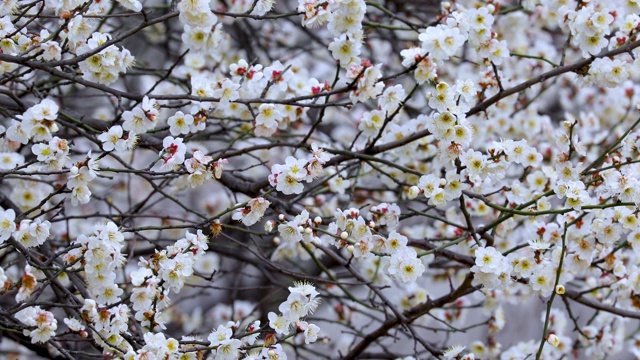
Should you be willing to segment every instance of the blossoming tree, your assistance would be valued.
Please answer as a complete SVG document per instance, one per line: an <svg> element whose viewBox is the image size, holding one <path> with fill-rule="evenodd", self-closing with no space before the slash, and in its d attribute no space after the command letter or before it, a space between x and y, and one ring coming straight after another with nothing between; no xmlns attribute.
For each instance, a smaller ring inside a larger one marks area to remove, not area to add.
<svg viewBox="0 0 640 360"><path fill-rule="evenodd" d="M335 0L178 0L174 1L124 0L0 0L0 330L3 350L28 356L61 359L357 359L534 359L640 357L640 220L640 83L640 2L633 0L463 0L450 2ZM522 323L532 331L509 334Z"/></svg>

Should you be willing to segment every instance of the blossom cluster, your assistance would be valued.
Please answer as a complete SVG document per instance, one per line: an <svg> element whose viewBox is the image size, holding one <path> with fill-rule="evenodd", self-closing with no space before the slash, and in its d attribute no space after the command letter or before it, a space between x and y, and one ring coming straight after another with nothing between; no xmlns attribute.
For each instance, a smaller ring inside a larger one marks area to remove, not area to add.
<svg viewBox="0 0 640 360"><path fill-rule="evenodd" d="M53 336L54 336L57 329L57 321L52 313L42 309L38 306L24 308L15 314L16 319L17 319L24 324L30 327L36 327L32 330L26 329L23 331L24 335L30 337L33 343L42 343L48 341Z"/></svg>
<svg viewBox="0 0 640 360"><path fill-rule="evenodd" d="M135 313L135 317L142 325L152 329L156 327L165 328L164 321L161 311L169 305L169 296L170 292L178 293L194 270L194 265L199 258L203 256L208 248L208 239L200 230L195 234L186 232L184 237L161 251L156 253L148 260L141 258L138 264L138 269L131 273L131 282L134 287L131 293L132 308Z"/></svg>
<svg viewBox="0 0 640 360"><path fill-rule="evenodd" d="M134 63L134 59L130 52L126 49L119 50L115 45L104 46L112 37L108 34L96 32L82 45L77 47L76 52L77 55L91 55L85 60L80 62L79 66L83 74L84 80L93 81L107 85L111 84L117 80L120 73L126 72Z"/></svg>
<svg viewBox="0 0 640 360"><path fill-rule="evenodd" d="M564 0L422 2L343 0L224 1L182 0L160 5L136 0L24 2L0 0L0 292L16 351L66 356L140 359L249 359L393 357L404 359L556 359L569 356L593 358L640 356L640 339L630 318L638 318L640 226L640 129L640 3ZM541 324L514 310L515 305L532 307ZM533 324L511 333L508 326L523 321Z"/></svg>
<svg viewBox="0 0 640 360"><path fill-rule="evenodd" d="M313 313L319 305L318 293L315 289L313 285L305 283L299 283L294 286L289 288L290 293L285 302L281 303L278 309L281 313L277 314L271 311L268 315L269 325L277 334L284 335L288 335L292 326L298 331L303 333L305 343L308 344L316 341L320 330L319 326L302 321L302 318Z"/></svg>
<svg viewBox="0 0 640 360"><path fill-rule="evenodd" d="M21 122L14 122L6 131L6 135L9 140L23 144L27 144L30 141L38 142L43 141L50 141L52 138L52 134L57 132L60 129L56 122L58 115L59 107L52 99L44 99L39 103L30 107L21 115L16 117ZM54 152L51 156L55 156Z"/></svg>
<svg viewBox="0 0 640 360"><path fill-rule="evenodd" d="M124 236L116 224L112 222L107 222L103 224L96 224L93 228L93 232L88 236L83 234L79 235L73 244L79 246L67 254L65 261L76 266L81 265L77 262L82 258L84 271L88 285L87 289L97 305L104 306L120 302L123 291L116 283L117 271L126 263L126 258L122 251L125 245Z"/></svg>
<svg viewBox="0 0 640 360"><path fill-rule="evenodd" d="M308 160L298 159L292 156L287 157L284 164L275 164L271 169L271 174L269 177L269 183L279 191L286 195L299 194L303 192L304 188L302 181L311 182L316 178L324 173L323 165L330 159L326 153L315 144L312 144L312 157Z"/></svg>
<svg viewBox="0 0 640 360"><path fill-rule="evenodd" d="M89 183L97 177L97 173L99 169L99 162L90 156L89 155L85 161L72 166L69 171L70 172L67 183L67 187L71 190L71 205L86 204L90 201L91 192L88 187Z"/></svg>

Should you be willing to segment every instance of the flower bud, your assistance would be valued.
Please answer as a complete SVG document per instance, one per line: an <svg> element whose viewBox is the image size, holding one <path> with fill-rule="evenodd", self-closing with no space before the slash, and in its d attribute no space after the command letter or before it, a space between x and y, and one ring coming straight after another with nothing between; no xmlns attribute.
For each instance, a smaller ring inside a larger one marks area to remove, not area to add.
<svg viewBox="0 0 640 360"><path fill-rule="evenodd" d="M70 173L73 175L77 175L79 171L78 167L76 166L72 166L70 169Z"/></svg>
<svg viewBox="0 0 640 360"><path fill-rule="evenodd" d="M275 225L275 221L271 220L270 220L266 222L264 228L266 232L270 232L274 229Z"/></svg>
<svg viewBox="0 0 640 360"><path fill-rule="evenodd" d="M555 334L550 334L547 339L547 342L554 347L558 347L560 340Z"/></svg>
<svg viewBox="0 0 640 360"><path fill-rule="evenodd" d="M275 246L276 246L280 245L281 241L282 240L278 237L274 237L272 241Z"/></svg>
<svg viewBox="0 0 640 360"><path fill-rule="evenodd" d="M409 199L413 200L414 199L419 195L420 191L419 187L417 186L411 186L408 191L407 194Z"/></svg>
<svg viewBox="0 0 640 360"><path fill-rule="evenodd" d="M210 226L210 229L212 233L212 237L215 237L219 235L222 231L222 225L220 221L221 220L216 219Z"/></svg>
<svg viewBox="0 0 640 360"><path fill-rule="evenodd" d="M284 221L285 220L285 216L284 214L280 214L279 213L278 218L280 221Z"/></svg>
<svg viewBox="0 0 640 360"><path fill-rule="evenodd" d="M449 85L445 82L441 82L436 85L436 89L438 92L439 93L445 93L448 91L449 87Z"/></svg>
<svg viewBox="0 0 640 360"><path fill-rule="evenodd" d="M346 240L348 236L349 236L347 232L345 231L344 231L340 234L340 238L344 240L345 238Z"/></svg>
<svg viewBox="0 0 640 360"><path fill-rule="evenodd" d="M318 226L322 224L322 218L320 216L316 216L318 217L315 217L313 221L316 226Z"/></svg>
<svg viewBox="0 0 640 360"><path fill-rule="evenodd" d="M312 233L313 232L312 228L308 227L304 229L304 233L308 235Z"/></svg>
<svg viewBox="0 0 640 360"><path fill-rule="evenodd" d="M263 347L268 347L276 343L277 341L276 335L274 333L270 333L266 335L264 340ZM270 350L268 351L272 351L274 350Z"/></svg>
<svg viewBox="0 0 640 360"><path fill-rule="evenodd" d="M354 249L354 246L350 244L350 245L347 246L347 250L349 253L353 253Z"/></svg>
<svg viewBox="0 0 640 360"><path fill-rule="evenodd" d="M69 11L61 11L59 17L60 15L60 19L67 20L73 17L73 13Z"/></svg>

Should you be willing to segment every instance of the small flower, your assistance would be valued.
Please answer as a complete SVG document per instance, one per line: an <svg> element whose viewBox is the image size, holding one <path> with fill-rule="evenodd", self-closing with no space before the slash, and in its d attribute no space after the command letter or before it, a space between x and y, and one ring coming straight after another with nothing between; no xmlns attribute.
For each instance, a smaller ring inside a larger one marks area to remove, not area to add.
<svg viewBox="0 0 640 360"><path fill-rule="evenodd" d="M354 39L347 34L343 34L338 38L334 39L334 41L329 44L328 49L331 51L333 58L339 61L341 67L346 68L351 63L355 61L360 54L362 45L360 41Z"/></svg>
<svg viewBox="0 0 640 360"><path fill-rule="evenodd" d="M74 318L65 318L63 321L71 331L81 331L85 329L85 326L78 320Z"/></svg>
<svg viewBox="0 0 640 360"><path fill-rule="evenodd" d="M163 141L163 148L159 154L163 160L162 169L171 169L175 166L183 163L185 159L186 150L186 146L183 142L183 138L174 138L170 136L166 136Z"/></svg>
<svg viewBox="0 0 640 360"><path fill-rule="evenodd" d="M98 136L98 140L100 140L103 144L103 151L113 151L116 147L118 143L122 138L123 134L123 128L118 125L111 127L108 131L103 133Z"/></svg>
<svg viewBox="0 0 640 360"><path fill-rule="evenodd" d="M404 247L402 251L394 253L389 261L389 267L387 271L391 277L403 283L413 283L424 273L425 269L424 265L417 256L414 248Z"/></svg>
<svg viewBox="0 0 640 360"><path fill-rule="evenodd" d="M233 334L233 331L229 328L224 325L219 325L217 329L210 334L207 339L208 339L210 343L211 344L209 345L214 347L219 345L223 342L229 339L230 339Z"/></svg>
<svg viewBox="0 0 640 360"><path fill-rule="evenodd" d="M313 324L308 324L305 328L303 333L305 341L305 344L309 344L314 342L317 340L320 329L317 325Z"/></svg>
<svg viewBox="0 0 640 360"><path fill-rule="evenodd" d="M189 114L185 114L179 110L172 116L167 120L167 123L170 127L170 132L173 136L177 136L182 134L184 135L189 134L191 126L194 122L193 116Z"/></svg>
<svg viewBox="0 0 640 360"><path fill-rule="evenodd" d="M16 215L14 209L0 210L0 244L7 240L16 229L15 219Z"/></svg>
<svg viewBox="0 0 640 360"><path fill-rule="evenodd" d="M274 104L261 104L258 110L258 114L256 117L256 123L255 134L258 136L269 136L273 134L277 129L279 121L283 118L283 115Z"/></svg>
<svg viewBox="0 0 640 360"><path fill-rule="evenodd" d="M220 99L219 105L226 105L231 102L239 98L239 94L238 89L240 88L240 84L236 83L229 79L224 79L219 85L218 89L214 90L213 96Z"/></svg>
<svg viewBox="0 0 640 360"><path fill-rule="evenodd" d="M241 220L245 226L250 226L257 222L263 217L264 213L271 203L267 200L261 197L259 197L249 201L248 206L235 213L232 218L235 220Z"/></svg>
<svg viewBox="0 0 640 360"><path fill-rule="evenodd" d="M290 324L285 318L282 314L277 314L273 312L269 312L268 315L269 322L269 326L274 330L275 330L277 334L285 335L289 335L289 328Z"/></svg>
<svg viewBox="0 0 640 360"><path fill-rule="evenodd" d="M394 86L388 87L378 99L378 106L384 111L388 113L394 112L399 106L404 99L405 93L403 86L399 84Z"/></svg>
<svg viewBox="0 0 640 360"><path fill-rule="evenodd" d="M499 269L501 264L505 257L493 247L481 247L476 250L475 255L475 264L484 272L493 272Z"/></svg>
<svg viewBox="0 0 640 360"><path fill-rule="evenodd" d="M552 346L557 348L560 343L560 339L554 334L550 334L547 339L547 342Z"/></svg>

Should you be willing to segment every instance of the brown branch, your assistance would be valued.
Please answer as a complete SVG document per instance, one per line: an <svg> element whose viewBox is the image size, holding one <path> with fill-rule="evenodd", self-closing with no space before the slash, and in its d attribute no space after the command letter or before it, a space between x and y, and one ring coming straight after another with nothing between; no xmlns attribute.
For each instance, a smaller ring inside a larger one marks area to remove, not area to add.
<svg viewBox="0 0 640 360"><path fill-rule="evenodd" d="M404 315L412 322L434 309L441 307L475 291L480 287L470 285L473 279L473 274L469 272L461 285L453 291L435 300L429 300L425 303L417 306L409 310L404 312ZM342 358L345 360L357 359L360 354L378 339L386 335L389 331L400 323L400 319L393 317L384 322L380 327L368 334L355 346L351 350L348 354Z"/></svg>

